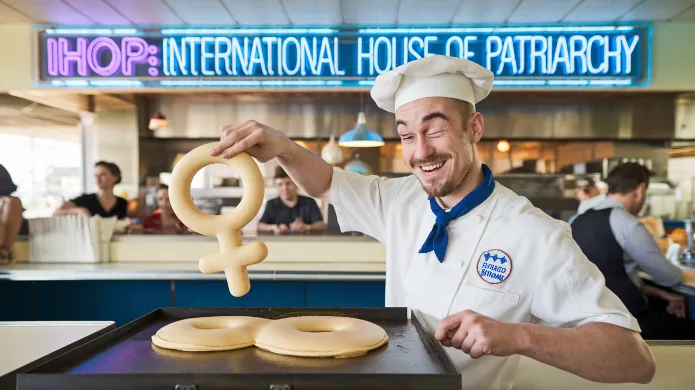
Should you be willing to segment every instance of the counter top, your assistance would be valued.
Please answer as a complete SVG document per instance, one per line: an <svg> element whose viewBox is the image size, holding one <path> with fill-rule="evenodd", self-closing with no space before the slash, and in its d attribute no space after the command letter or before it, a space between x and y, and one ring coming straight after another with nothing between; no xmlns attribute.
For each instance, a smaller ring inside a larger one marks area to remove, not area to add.
<svg viewBox="0 0 695 390"><path fill-rule="evenodd" d="M243 234L242 239L243 242L263 241L264 242L377 242L374 238L361 234L343 233L345 234L331 233L324 233L320 234ZM207 236L198 234L117 234L112 237L112 242L116 242L143 241L189 241L217 241L216 237Z"/></svg>
<svg viewBox="0 0 695 390"><path fill-rule="evenodd" d="M149 262L129 262L125 263L108 263L86 264L64 263L18 263L0 266L0 280L27 281L58 280L225 280L225 273L204 274L199 271L197 262L183 263ZM249 279L254 280L385 280L385 272L381 271L368 272L362 271L342 271L333 269L335 265L317 264L306 264L312 271L272 270L249 270Z"/></svg>
<svg viewBox="0 0 695 390"><path fill-rule="evenodd" d="M669 288L680 293L691 296L695 296L695 269L689 267L683 266L679 266L683 271L684 276L682 281L679 285ZM649 281L653 281L652 277L646 272L641 271L637 273L641 278Z"/></svg>

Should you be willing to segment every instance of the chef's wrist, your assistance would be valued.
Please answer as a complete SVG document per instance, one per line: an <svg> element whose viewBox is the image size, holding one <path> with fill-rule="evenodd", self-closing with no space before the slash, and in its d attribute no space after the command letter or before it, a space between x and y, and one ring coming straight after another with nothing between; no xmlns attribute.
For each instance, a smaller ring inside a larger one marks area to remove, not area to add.
<svg viewBox="0 0 695 390"><path fill-rule="evenodd" d="M524 355L528 354L532 351L534 347L533 330L534 325L528 324L508 324L513 327L512 333L516 351L515 354Z"/></svg>

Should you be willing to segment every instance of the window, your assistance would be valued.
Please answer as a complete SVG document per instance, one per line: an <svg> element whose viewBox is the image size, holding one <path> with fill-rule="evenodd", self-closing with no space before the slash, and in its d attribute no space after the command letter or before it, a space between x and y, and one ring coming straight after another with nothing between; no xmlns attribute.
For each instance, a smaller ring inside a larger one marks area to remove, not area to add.
<svg viewBox="0 0 695 390"><path fill-rule="evenodd" d="M82 147L77 128L67 127L30 129L24 128L0 128L0 163L7 169L18 188L14 195L21 199L25 208L24 217L29 218L49 216L66 200L83 193L82 178Z"/></svg>

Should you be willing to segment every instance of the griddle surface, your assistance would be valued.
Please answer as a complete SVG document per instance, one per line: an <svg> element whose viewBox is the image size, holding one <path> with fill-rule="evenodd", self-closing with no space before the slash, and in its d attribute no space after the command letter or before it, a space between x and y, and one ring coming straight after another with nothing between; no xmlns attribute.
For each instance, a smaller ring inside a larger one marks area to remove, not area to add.
<svg viewBox="0 0 695 390"><path fill-rule="evenodd" d="M149 323L110 343L102 349L69 367L64 372L68 374L264 374L324 374L328 373L343 374L447 374L446 368L442 364L431 345L423 342L415 327L402 320L382 318L368 319L384 328L389 336L388 343L362 356L342 359L293 357L276 354L251 347L236 350L211 352L187 352L164 349L152 344L151 337L162 327L180 318L159 318L154 322Z"/></svg>

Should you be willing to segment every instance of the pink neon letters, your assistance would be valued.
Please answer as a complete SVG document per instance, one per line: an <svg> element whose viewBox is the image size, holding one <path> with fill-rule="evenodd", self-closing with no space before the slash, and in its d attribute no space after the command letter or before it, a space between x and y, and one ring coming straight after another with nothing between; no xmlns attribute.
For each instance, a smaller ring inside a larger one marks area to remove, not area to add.
<svg viewBox="0 0 695 390"><path fill-rule="evenodd" d="M159 60L156 56L160 49L153 45L149 45L145 40L139 37L125 37L121 39L120 45L112 38L106 37L84 38L80 37L73 40L62 37L58 38L47 38L45 50L47 61L47 71L50 76L63 77L69 77L77 75L85 77L92 76L106 77L119 75L132 77L136 75L136 66L141 64L153 67L147 70L150 75L159 73L155 66L161 65ZM110 51L110 60L105 60L102 55L105 51Z"/></svg>

